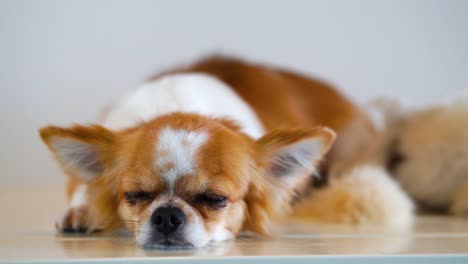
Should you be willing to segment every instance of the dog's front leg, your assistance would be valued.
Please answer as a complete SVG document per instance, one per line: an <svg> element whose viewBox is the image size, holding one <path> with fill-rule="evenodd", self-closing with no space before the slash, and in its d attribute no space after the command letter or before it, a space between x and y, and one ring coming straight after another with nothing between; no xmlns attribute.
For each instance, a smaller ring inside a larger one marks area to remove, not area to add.
<svg viewBox="0 0 468 264"><path fill-rule="evenodd" d="M111 185L99 181L91 182L82 182L70 176L67 183L67 193L68 199L67 204L67 208L59 217L56 222L56 228L59 232L66 233L77 233L88 234L100 231L108 231L120 225L120 221L117 215L116 204L116 198Z"/></svg>
<svg viewBox="0 0 468 264"><path fill-rule="evenodd" d="M87 233L95 231L91 225L91 221L89 213L89 209L88 188L88 184L79 184L73 183L74 186L69 187L68 202L67 208L58 218L55 225L57 230L64 233ZM69 181L68 185L72 184Z"/></svg>

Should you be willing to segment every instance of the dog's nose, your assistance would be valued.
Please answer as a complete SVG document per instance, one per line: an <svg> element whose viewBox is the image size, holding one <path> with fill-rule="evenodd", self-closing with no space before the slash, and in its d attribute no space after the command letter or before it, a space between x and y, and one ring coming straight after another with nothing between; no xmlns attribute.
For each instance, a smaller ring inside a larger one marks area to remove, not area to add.
<svg viewBox="0 0 468 264"><path fill-rule="evenodd" d="M164 234L168 234L174 232L181 226L184 224L186 217L182 210L176 207L169 206L171 207L161 207L154 211L151 217L151 222L155 229L159 232Z"/></svg>

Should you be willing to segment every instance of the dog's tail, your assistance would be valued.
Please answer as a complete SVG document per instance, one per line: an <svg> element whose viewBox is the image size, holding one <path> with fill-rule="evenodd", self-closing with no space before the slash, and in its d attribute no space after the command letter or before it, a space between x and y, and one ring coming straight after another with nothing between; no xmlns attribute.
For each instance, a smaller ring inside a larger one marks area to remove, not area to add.
<svg viewBox="0 0 468 264"><path fill-rule="evenodd" d="M350 170L350 172L343 175L338 179L333 179L330 184L322 189L315 191L299 203L294 210L294 218L298 219L331 224L362 225L376 225L386 229L397 230L407 229L412 226L414 215L413 211L414 206L411 200L395 181L380 167L368 165L363 165Z"/></svg>

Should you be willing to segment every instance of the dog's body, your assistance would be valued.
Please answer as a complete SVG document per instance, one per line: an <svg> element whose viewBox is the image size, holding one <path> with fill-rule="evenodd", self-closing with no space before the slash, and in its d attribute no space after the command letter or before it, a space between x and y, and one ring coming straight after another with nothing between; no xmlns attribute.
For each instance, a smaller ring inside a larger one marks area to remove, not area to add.
<svg viewBox="0 0 468 264"><path fill-rule="evenodd" d="M330 152L323 166L341 162L351 163L347 167L353 165L356 161L365 159L372 146L372 139L376 136L372 125L363 113L329 84L280 69L247 63L237 59L221 57L212 57L189 66L180 68L157 75L151 81L124 97L109 108L105 114L101 123L105 127L116 130L131 127L142 121L148 121L155 117L174 112L188 112L217 117L226 117L237 122L245 133L254 138L259 138L266 133L279 128L312 128L318 126L326 126L340 134L339 140Z"/></svg>
<svg viewBox="0 0 468 264"><path fill-rule="evenodd" d="M140 245L152 247L202 246L211 241L225 240L245 230L266 235L271 221L287 212L295 191L303 192L316 168L317 161L328 152L319 172L333 178L331 185L299 205L295 215L339 223L390 223L391 213L398 213L404 224L410 223L411 205L404 195L388 178L373 185L373 177L364 180L360 175L341 183L339 175L344 175L364 160L372 147L370 138L375 134L366 117L352 104L327 84L282 70L243 62L239 60L216 57L159 75L139 89L126 95L108 109L100 126L86 127L77 126L70 129L49 127L42 130L41 135L69 175L68 192L71 207L58 223L59 230L89 230L110 229L123 224L134 232ZM353 174L375 173L377 178L386 178L382 172L364 169ZM338 133L337 141L328 153L335 136L332 130L319 126L327 126ZM360 189L354 189L353 182L368 184ZM388 206L386 199L391 199L397 206ZM372 204L374 199L382 204Z"/></svg>

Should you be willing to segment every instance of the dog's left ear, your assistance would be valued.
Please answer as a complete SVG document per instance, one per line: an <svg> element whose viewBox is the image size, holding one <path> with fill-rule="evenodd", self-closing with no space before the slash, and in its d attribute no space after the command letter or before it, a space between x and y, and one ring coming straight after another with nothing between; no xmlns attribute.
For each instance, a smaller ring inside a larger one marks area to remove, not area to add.
<svg viewBox="0 0 468 264"><path fill-rule="evenodd" d="M297 129L275 130L267 134L255 142L257 150L259 154L259 165L268 175L260 174L260 178L256 178L252 181L245 199L247 207L247 217L244 229L260 234L268 234L273 231L271 223L282 217L289 212L292 198L297 190L301 190L315 172L318 161L325 155L330 148L335 138L335 133L330 129L323 127L319 127L314 129Z"/></svg>
<svg viewBox="0 0 468 264"><path fill-rule="evenodd" d="M258 140L256 144L262 158L262 166L266 169L268 174L277 178L287 186L292 189L296 189L301 184L305 182L315 171L318 161L327 153L335 139L336 134L331 129L324 127L307 130L302 129L284 130L276 130L269 133Z"/></svg>

